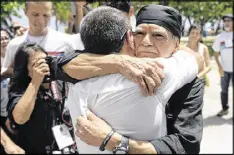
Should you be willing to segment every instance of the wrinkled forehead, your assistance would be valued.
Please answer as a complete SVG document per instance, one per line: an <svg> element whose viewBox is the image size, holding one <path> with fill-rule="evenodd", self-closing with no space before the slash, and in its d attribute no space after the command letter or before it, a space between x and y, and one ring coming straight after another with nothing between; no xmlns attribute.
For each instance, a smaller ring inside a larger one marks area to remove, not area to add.
<svg viewBox="0 0 234 155"><path fill-rule="evenodd" d="M158 31L156 32L168 33L172 33L163 27L155 24L141 24L136 27L136 31L142 31L153 32Z"/></svg>

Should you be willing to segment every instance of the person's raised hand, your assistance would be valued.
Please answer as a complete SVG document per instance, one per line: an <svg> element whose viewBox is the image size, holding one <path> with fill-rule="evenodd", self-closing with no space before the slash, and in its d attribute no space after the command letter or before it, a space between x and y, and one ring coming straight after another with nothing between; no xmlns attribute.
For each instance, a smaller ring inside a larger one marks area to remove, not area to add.
<svg viewBox="0 0 234 155"><path fill-rule="evenodd" d="M39 59L33 64L32 73L32 82L38 85L39 87L43 81L43 80L45 76L45 75L49 75L50 73L49 67L47 63L46 65L45 59Z"/></svg>
<svg viewBox="0 0 234 155"><path fill-rule="evenodd" d="M83 116L79 116L77 119L76 127L76 131L75 134L83 141L87 144L90 145L96 146L100 146L103 141L108 134L111 130L111 128L108 124L91 112L92 111L87 110L86 115L87 115L87 119Z"/></svg>
<svg viewBox="0 0 234 155"><path fill-rule="evenodd" d="M145 96L152 95L156 92L156 90L161 84L165 76L163 70L163 65L161 65L157 59L143 58L135 58L128 56L124 55L120 56L122 57L120 73L128 79L139 84L140 87L143 95Z"/></svg>

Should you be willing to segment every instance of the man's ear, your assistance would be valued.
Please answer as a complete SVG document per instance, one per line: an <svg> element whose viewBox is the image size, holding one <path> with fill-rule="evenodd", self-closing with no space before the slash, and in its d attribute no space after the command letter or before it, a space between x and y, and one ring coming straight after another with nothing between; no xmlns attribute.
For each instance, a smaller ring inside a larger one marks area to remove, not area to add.
<svg viewBox="0 0 234 155"><path fill-rule="evenodd" d="M135 50L134 44L134 40L132 32L131 32L129 29L126 33L125 45L128 45L124 47L126 47L124 51L126 52L124 53L131 56L135 56L135 52L134 48Z"/></svg>
<svg viewBox="0 0 234 155"><path fill-rule="evenodd" d="M129 29L126 33L128 33L126 35L126 39L128 46L132 49L134 49L134 38L132 33Z"/></svg>
<svg viewBox="0 0 234 155"><path fill-rule="evenodd" d="M176 44L174 49L173 52L174 53L178 50L180 49L180 41L178 40L176 40L176 43L174 44Z"/></svg>
<svg viewBox="0 0 234 155"><path fill-rule="evenodd" d="M129 16L130 18L133 14L134 16L134 7L132 6L130 6L129 12Z"/></svg>

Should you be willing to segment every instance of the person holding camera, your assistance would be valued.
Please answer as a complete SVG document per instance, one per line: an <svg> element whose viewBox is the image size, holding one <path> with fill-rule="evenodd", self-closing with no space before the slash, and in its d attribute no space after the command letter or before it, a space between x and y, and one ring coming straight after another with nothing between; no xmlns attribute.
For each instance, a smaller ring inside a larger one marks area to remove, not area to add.
<svg viewBox="0 0 234 155"><path fill-rule="evenodd" d="M17 131L17 139L16 143L25 150L26 153L47 153L48 149L51 150L58 146L51 145L56 144L53 137L51 127L57 124L60 117L59 105L54 101L54 97L52 91L48 88L50 88L50 83L48 79L50 74L50 70L49 66L46 62L47 52L36 43L23 43L19 48L16 54L14 62L14 72L13 77L10 82L9 97L9 105L8 110L12 128Z"/></svg>

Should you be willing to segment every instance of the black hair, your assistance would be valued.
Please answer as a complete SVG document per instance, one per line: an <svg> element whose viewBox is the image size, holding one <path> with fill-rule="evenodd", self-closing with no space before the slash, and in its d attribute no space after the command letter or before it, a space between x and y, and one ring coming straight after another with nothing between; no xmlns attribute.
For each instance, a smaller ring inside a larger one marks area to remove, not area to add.
<svg viewBox="0 0 234 155"><path fill-rule="evenodd" d="M16 53L14 61L14 71L13 76L10 83L10 91L19 92L25 91L27 89L29 82L30 84L31 78L29 77L28 66L29 58L31 53L36 52L42 52L46 54L47 56L47 54L43 48L38 45L39 44L26 42L22 44L21 44Z"/></svg>
<svg viewBox="0 0 234 155"><path fill-rule="evenodd" d="M192 24L189 29L188 32L188 36L190 34L193 29L199 29L200 31L201 37L202 35L202 33L203 29L202 29L201 25L196 24ZM202 36L201 39L200 38L199 42L203 43Z"/></svg>
<svg viewBox="0 0 234 155"><path fill-rule="evenodd" d="M1 28L1 31L5 31L9 37L10 40L11 38L12 40L13 36L7 29L3 28Z"/></svg>
<svg viewBox="0 0 234 155"><path fill-rule="evenodd" d="M123 46L127 31L130 30L130 26L129 22L127 18L121 11L111 7L105 6L101 6L97 8L96 8L90 12L82 19L80 27L80 35L86 51L90 53L98 54L102 54L119 53L122 47Z"/></svg>
<svg viewBox="0 0 234 155"><path fill-rule="evenodd" d="M196 24L192 24L189 29L188 32L188 36L190 34L193 29L199 29L201 34L202 34L202 27L200 25Z"/></svg>
<svg viewBox="0 0 234 155"><path fill-rule="evenodd" d="M120 0L116 1L110 0L105 0L105 5L108 6L112 7L127 13L128 15L131 5L131 1L129 0Z"/></svg>

